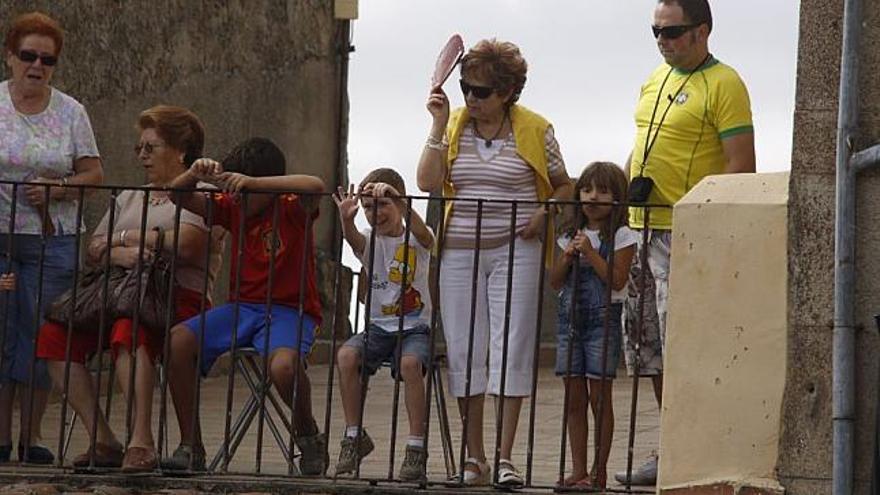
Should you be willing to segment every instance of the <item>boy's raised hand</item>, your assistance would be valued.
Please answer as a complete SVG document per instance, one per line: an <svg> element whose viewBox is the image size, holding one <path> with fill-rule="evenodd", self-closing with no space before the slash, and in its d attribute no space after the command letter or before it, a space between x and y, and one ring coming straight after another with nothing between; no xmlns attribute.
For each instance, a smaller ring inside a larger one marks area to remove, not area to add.
<svg viewBox="0 0 880 495"><path fill-rule="evenodd" d="M227 193L237 194L248 187L251 177L243 174L232 172L221 172L217 178L217 185L223 189Z"/></svg>
<svg viewBox="0 0 880 495"><path fill-rule="evenodd" d="M399 198L400 194L394 187L386 183L377 182L375 183L369 183L365 184L363 189L362 194L375 197L376 198L388 197L393 198Z"/></svg>
<svg viewBox="0 0 880 495"><path fill-rule="evenodd" d="M349 221L354 219L359 209L359 195L355 191L355 186L351 183L347 192L342 186L338 186L336 193L333 194L332 197L339 211L340 217L343 221Z"/></svg>
<svg viewBox="0 0 880 495"><path fill-rule="evenodd" d="M213 159L207 158L199 158L190 166L190 172L197 180L217 185L218 179L223 172L221 164Z"/></svg>

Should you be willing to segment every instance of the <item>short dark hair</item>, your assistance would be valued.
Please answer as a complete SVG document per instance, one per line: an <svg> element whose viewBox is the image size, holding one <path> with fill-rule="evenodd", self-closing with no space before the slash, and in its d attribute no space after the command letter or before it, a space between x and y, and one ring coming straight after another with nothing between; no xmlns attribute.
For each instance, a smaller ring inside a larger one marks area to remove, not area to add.
<svg viewBox="0 0 880 495"><path fill-rule="evenodd" d="M662 3L668 5L675 4L681 7L685 16L690 24L706 24L710 33L712 31L713 23L711 10L708 0L658 0L658 3Z"/></svg>
<svg viewBox="0 0 880 495"><path fill-rule="evenodd" d="M390 185L402 195L406 195L405 182L398 172L390 168L377 168L368 173L361 182L358 189L362 189L365 184L379 182Z"/></svg>
<svg viewBox="0 0 880 495"><path fill-rule="evenodd" d="M252 137L240 143L229 152L223 159L221 163L224 171L235 172L254 177L277 176L286 174L286 160L283 153L270 139L261 137Z"/></svg>

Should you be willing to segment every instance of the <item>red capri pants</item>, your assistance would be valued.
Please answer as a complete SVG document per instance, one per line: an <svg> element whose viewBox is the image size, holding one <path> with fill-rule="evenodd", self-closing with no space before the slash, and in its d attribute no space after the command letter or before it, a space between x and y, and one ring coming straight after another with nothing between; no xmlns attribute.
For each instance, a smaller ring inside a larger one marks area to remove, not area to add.
<svg viewBox="0 0 880 495"><path fill-rule="evenodd" d="M98 342L99 334L98 329L74 329L72 333L70 361L84 363L89 355L109 346L113 351L114 359L119 348L130 349L133 338L133 321L128 318L120 318L115 321L109 331L104 337L105 342L99 346ZM38 338L37 351L37 358L53 361L64 361L67 343L67 325L47 321L40 329ZM172 325L200 314L201 293L193 290L175 287L176 313ZM164 333L140 326L138 332L138 347L145 347L151 359L155 361L163 352ZM206 309L211 307L206 300Z"/></svg>

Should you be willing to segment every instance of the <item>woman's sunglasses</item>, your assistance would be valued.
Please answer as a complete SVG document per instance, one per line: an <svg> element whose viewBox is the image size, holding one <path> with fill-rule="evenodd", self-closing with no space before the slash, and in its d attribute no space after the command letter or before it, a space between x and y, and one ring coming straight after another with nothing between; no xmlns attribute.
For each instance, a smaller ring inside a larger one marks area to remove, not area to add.
<svg viewBox="0 0 880 495"><path fill-rule="evenodd" d="M28 50L20 50L16 56L23 62L28 63L32 63L39 59L41 61L42 65L51 67L56 65L58 61L58 57L49 55L40 55L34 51Z"/></svg>
<svg viewBox="0 0 880 495"><path fill-rule="evenodd" d="M688 31L700 25L698 24L693 24L691 25L681 25L663 26L663 27L652 25L651 29L656 40L662 35L666 39L678 39Z"/></svg>
<svg viewBox="0 0 880 495"><path fill-rule="evenodd" d="M465 98L470 94L479 99L485 99L492 95L495 90L491 87L478 86L470 85L461 78L460 83L461 90Z"/></svg>

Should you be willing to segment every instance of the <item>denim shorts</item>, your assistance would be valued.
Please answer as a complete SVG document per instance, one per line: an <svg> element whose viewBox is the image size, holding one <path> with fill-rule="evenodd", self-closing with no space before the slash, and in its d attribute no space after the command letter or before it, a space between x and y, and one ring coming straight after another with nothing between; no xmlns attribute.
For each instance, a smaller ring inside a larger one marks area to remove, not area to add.
<svg viewBox="0 0 880 495"><path fill-rule="evenodd" d="M605 335L606 307L580 312L577 322L577 328L574 334L574 344L571 350L571 357L570 376L597 379L602 379L603 345L605 341ZM622 303L615 303L611 305L608 331L606 363L604 377L612 379L616 377L616 371L620 359L622 335L621 323ZM567 376L570 329L567 325L558 325L558 340L557 355L555 372L557 376Z"/></svg>
<svg viewBox="0 0 880 495"><path fill-rule="evenodd" d="M365 339L365 332L356 334L349 338L343 345L357 349L362 356L366 339L367 348L365 363L367 375L373 375L383 363L390 362L393 376L397 376L397 368L400 360L396 353L397 340L398 332L388 332L375 325L370 325L369 336ZM401 355L416 356L422 364L423 374L427 369L430 358L429 328L425 326L418 326L402 332Z"/></svg>
<svg viewBox="0 0 880 495"><path fill-rule="evenodd" d="M0 273L14 272L16 276L16 290L0 294L0 332L5 332L2 359L0 363L0 383L13 382L27 384L31 378L31 363L35 356L34 341L35 330L43 323L42 315L51 303L72 286L73 275L77 265L76 253L76 235L47 236L43 260L43 269L41 275L39 265L42 247L41 235L14 234L11 263L7 262L6 252L10 238L8 234L0 234L0 248L3 254L0 258ZM34 370L34 388L47 389L51 386L44 360L37 360ZM37 293L39 284L42 291L39 308L37 308Z"/></svg>

